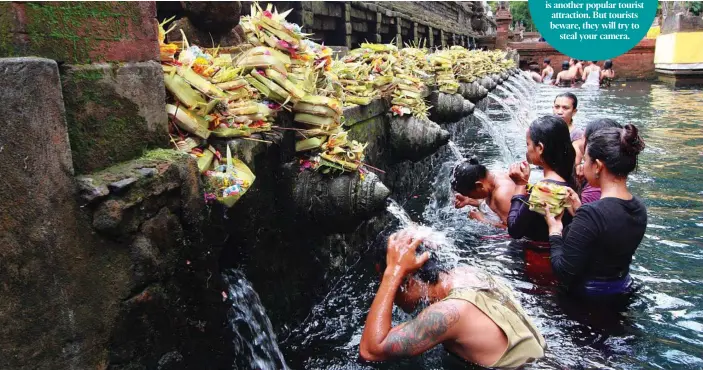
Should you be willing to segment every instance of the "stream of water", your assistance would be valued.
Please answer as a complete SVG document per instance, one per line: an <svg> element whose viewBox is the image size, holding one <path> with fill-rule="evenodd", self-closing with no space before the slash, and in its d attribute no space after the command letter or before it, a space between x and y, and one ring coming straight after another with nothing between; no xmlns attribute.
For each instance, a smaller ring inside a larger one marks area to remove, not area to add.
<svg viewBox="0 0 703 370"><path fill-rule="evenodd" d="M703 148L703 94L701 90L669 87L651 83L630 83L605 90L561 89L531 84L525 78L515 77L505 86L514 95L530 96L530 100L511 106L493 93L487 111L474 113L481 123L461 131L461 137L453 137L460 154L475 155L492 170L504 171L511 162L523 158L525 153L525 121L550 112L555 94L571 90L580 98L575 124L583 128L588 120L606 117L638 125L648 146L641 156L639 169L629 180L630 189L643 199L648 208L649 222L647 233L634 258L631 274L640 288L626 311L599 315L564 300L525 276L523 263L502 232L467 219L465 210L454 210L448 176L457 156L448 154L443 164L437 165L431 178L415 192L419 197L390 203L389 211L397 217L386 233L411 224L424 225L439 240L452 246L448 251L456 262L479 267L508 281L516 291L516 295L541 330L548 343L547 357L527 367L532 369L597 368L640 369L703 369L703 228L703 187L701 180ZM372 253L349 268L325 299L315 306L309 316L281 345L289 366L295 369L458 369L442 349L436 348L416 358L380 364L363 363L358 358L358 346L367 312L376 291L380 277L373 267ZM395 324L411 318L396 308L393 315Z"/></svg>

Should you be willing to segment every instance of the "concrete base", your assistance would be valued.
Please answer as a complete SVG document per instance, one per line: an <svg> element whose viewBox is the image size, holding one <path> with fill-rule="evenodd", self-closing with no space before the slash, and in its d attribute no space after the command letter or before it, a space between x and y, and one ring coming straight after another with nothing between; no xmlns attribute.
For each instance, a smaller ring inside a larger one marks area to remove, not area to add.
<svg viewBox="0 0 703 370"><path fill-rule="evenodd" d="M682 86L703 85L703 69L693 70L679 70L663 69L657 68L655 71L657 72L658 80L674 86Z"/></svg>

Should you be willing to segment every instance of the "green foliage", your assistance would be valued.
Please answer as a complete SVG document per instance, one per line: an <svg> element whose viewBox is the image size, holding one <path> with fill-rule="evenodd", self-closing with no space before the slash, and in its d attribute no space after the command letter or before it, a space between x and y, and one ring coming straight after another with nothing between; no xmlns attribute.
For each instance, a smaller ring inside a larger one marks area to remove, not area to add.
<svg viewBox="0 0 703 370"><path fill-rule="evenodd" d="M527 1L511 1L507 3L509 4L511 14L513 18L513 22L522 22L524 25L527 31L532 31L536 30L535 26L532 19ZM488 1L488 5L489 5L494 15L498 9L499 1Z"/></svg>
<svg viewBox="0 0 703 370"><path fill-rule="evenodd" d="M510 2L510 9L514 22L522 22L527 30L535 30L535 26L530 13L528 5L528 2L524 1L516 2Z"/></svg>
<svg viewBox="0 0 703 370"><path fill-rule="evenodd" d="M690 13L694 15L699 16L703 14L703 2L699 1L691 1L693 2L689 2L689 4L688 9Z"/></svg>

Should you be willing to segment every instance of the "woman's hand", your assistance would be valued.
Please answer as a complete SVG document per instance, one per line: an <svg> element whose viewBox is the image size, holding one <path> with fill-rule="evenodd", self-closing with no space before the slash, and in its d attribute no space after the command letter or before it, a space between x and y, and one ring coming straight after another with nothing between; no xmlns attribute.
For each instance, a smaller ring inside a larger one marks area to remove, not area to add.
<svg viewBox="0 0 703 370"><path fill-rule="evenodd" d="M529 181L530 173L530 169L529 164L525 161L511 164L509 170L509 174L510 178L514 181L516 185L527 185Z"/></svg>
<svg viewBox="0 0 703 370"><path fill-rule="evenodd" d="M406 230L404 230L393 234L389 237L388 242L386 261L388 268L395 273L397 272L404 276L413 272L420 268L430 258L430 253L426 252L421 255L416 255L416 248L422 243L423 239L415 239L412 234Z"/></svg>
<svg viewBox="0 0 703 370"><path fill-rule="evenodd" d="M549 205L545 203L545 215L544 217L548 226L549 230L549 235L557 235L555 234L561 235L563 230L562 218L564 213L563 212L555 217L550 211Z"/></svg>
<svg viewBox="0 0 703 370"><path fill-rule="evenodd" d="M477 207L479 205L479 201L477 200L461 194L456 194L454 204L455 208L459 209L465 207L469 205Z"/></svg>
<svg viewBox="0 0 703 370"><path fill-rule="evenodd" d="M568 209L571 215L574 216L579 207L582 205L579 195L572 189L567 187L567 194L566 201L569 206Z"/></svg>

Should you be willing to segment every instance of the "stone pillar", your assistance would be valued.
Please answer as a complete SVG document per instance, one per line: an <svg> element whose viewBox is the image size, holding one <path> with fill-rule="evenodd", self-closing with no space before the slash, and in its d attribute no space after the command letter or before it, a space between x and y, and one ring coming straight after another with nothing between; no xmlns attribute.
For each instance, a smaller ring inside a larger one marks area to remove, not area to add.
<svg viewBox="0 0 703 370"><path fill-rule="evenodd" d="M87 319L78 307L93 299L89 292L78 291L75 282L71 277L78 269L78 259L83 257L76 251L81 249L76 223L78 218L74 201L75 191L72 162L58 67L54 60L31 57L0 59L0 147L0 171L2 178L0 189L0 272L3 284L0 306L0 339L3 343L0 356L4 368L19 368L31 363L34 368L96 368L80 355L89 351L83 337L90 334L80 332Z"/></svg>
<svg viewBox="0 0 703 370"><path fill-rule="evenodd" d="M511 36L511 32L509 28L512 21L512 16L508 7L507 2L501 1L498 9L495 16L497 27L496 44L496 48L501 49L505 49L507 46L508 40Z"/></svg>
<svg viewBox="0 0 703 370"><path fill-rule="evenodd" d="M417 22L413 22L413 39L415 43L419 43L418 30L418 24Z"/></svg>
<svg viewBox="0 0 703 370"><path fill-rule="evenodd" d="M382 23L382 16L381 12L376 12L376 36L375 34L376 39L376 43L381 43L382 41L381 31Z"/></svg>
<svg viewBox="0 0 703 370"><path fill-rule="evenodd" d="M346 2L344 6L344 17L346 34L345 39L345 43L347 47L347 48L351 49L352 48L351 41L352 30L351 15L351 6L350 2Z"/></svg>
<svg viewBox="0 0 703 370"><path fill-rule="evenodd" d="M445 34L443 29L441 29L440 32L440 44L442 47L446 47L446 41Z"/></svg>
<svg viewBox="0 0 703 370"><path fill-rule="evenodd" d="M312 2L308 1L301 2L302 16L302 20L301 25L303 32L308 33L313 33L314 18L314 14L312 10Z"/></svg>
<svg viewBox="0 0 703 370"><path fill-rule="evenodd" d="M432 27L430 26L428 26L428 37L429 47L433 47L434 45L434 31Z"/></svg>
<svg viewBox="0 0 703 370"><path fill-rule="evenodd" d="M396 16L396 30L397 34L396 39L396 44L398 48L402 48L403 44L402 35L402 19L400 16Z"/></svg>

